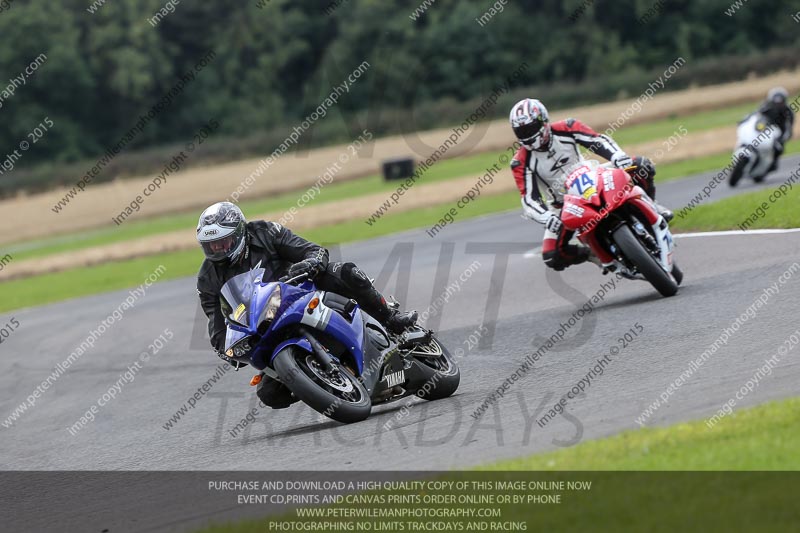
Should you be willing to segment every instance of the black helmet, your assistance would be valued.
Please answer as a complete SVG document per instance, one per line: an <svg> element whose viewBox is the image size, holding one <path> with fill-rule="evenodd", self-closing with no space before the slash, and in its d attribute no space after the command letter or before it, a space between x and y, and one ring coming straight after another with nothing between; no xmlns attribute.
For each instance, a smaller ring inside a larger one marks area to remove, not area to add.
<svg viewBox="0 0 800 533"><path fill-rule="evenodd" d="M782 109L786 107L788 102L788 92L785 88L781 87L775 87L768 92L767 98L767 102L772 106L777 109Z"/></svg>
<svg viewBox="0 0 800 533"><path fill-rule="evenodd" d="M246 227L247 222L241 210L235 205L229 202L220 202L209 207L201 214L197 228L197 239L203 249L206 257L210 260L216 262L227 260L235 262L240 258L245 249L247 232Z"/></svg>

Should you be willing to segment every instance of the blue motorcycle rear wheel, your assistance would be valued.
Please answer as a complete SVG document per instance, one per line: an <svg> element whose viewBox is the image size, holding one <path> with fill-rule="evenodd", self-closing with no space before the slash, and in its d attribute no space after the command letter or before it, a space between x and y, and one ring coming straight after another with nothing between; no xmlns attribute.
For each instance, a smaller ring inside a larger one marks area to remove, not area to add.
<svg viewBox="0 0 800 533"><path fill-rule="evenodd" d="M446 398L455 393L460 383L460 370L455 359L446 347L433 336L428 344L410 351L409 356L414 358L428 374L425 384L415 393L419 398L431 401Z"/></svg>

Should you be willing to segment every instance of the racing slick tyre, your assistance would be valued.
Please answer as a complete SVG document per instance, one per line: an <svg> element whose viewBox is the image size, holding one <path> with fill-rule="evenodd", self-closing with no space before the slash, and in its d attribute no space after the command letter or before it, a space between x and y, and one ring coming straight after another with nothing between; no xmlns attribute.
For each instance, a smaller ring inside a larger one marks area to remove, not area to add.
<svg viewBox="0 0 800 533"><path fill-rule="evenodd" d="M460 370L454 358L447 348L433 335L427 343L415 346L409 353L429 374L426 379L425 385L415 393L420 398L431 401L445 398L450 396L458 389L460 382Z"/></svg>
<svg viewBox="0 0 800 533"><path fill-rule="evenodd" d="M672 275L678 285L680 286L682 282L683 278L683 273L676 262L673 262Z"/></svg>
<svg viewBox="0 0 800 533"><path fill-rule="evenodd" d="M743 176L744 170L747 165L749 161L749 157L740 157L736 162L733 168L729 179L729 183L731 187L735 187Z"/></svg>
<svg viewBox="0 0 800 533"><path fill-rule="evenodd" d="M672 296L678 292L678 282L667 272L663 268L647 250L644 244L639 241L627 225L622 225L614 231L612 235L613 239L624 255L653 286L659 293L666 297Z"/></svg>

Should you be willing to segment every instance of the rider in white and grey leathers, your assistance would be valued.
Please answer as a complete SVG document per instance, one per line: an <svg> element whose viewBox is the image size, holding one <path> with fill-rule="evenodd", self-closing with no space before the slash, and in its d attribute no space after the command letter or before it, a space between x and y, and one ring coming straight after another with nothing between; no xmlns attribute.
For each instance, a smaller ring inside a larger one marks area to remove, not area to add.
<svg viewBox="0 0 800 533"><path fill-rule="evenodd" d="M574 233L565 230L559 217L562 206L563 183L567 169L583 159L577 146L581 146L608 160L618 168L625 169L632 168L631 177L651 198L655 198L655 167L649 159L642 157L630 157L607 135L598 133L580 121L572 119L551 123L546 109L542 103L534 99L524 99L513 106L510 115L510 122L515 134L521 145L511 163L512 172L521 195L524 216L545 225L545 231L542 250L544 263L557 271L571 265L581 263L591 258L589 250L586 246L568 244ZM659 212L668 220L672 218L672 212L658 205Z"/></svg>

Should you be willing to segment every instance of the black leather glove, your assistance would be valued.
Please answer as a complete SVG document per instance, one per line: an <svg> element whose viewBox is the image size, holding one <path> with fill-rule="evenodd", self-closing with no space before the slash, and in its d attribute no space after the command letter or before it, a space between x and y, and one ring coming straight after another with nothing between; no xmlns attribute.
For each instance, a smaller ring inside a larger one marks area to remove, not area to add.
<svg viewBox="0 0 800 533"><path fill-rule="evenodd" d="M303 274L307 274L309 280L312 280L318 276L322 269L322 263L318 259L312 258L311 259L307 259L294 264L289 268L285 278L290 279L299 276Z"/></svg>
<svg viewBox="0 0 800 533"><path fill-rule="evenodd" d="M237 371L241 368L247 365L233 359L229 357L221 351L215 350L215 352L219 358L226 362L236 369Z"/></svg>
<svg viewBox="0 0 800 533"><path fill-rule="evenodd" d="M654 163L649 158L642 156L633 157L633 165L637 167L636 169L630 172L643 179L651 180L656 176L656 169Z"/></svg>

